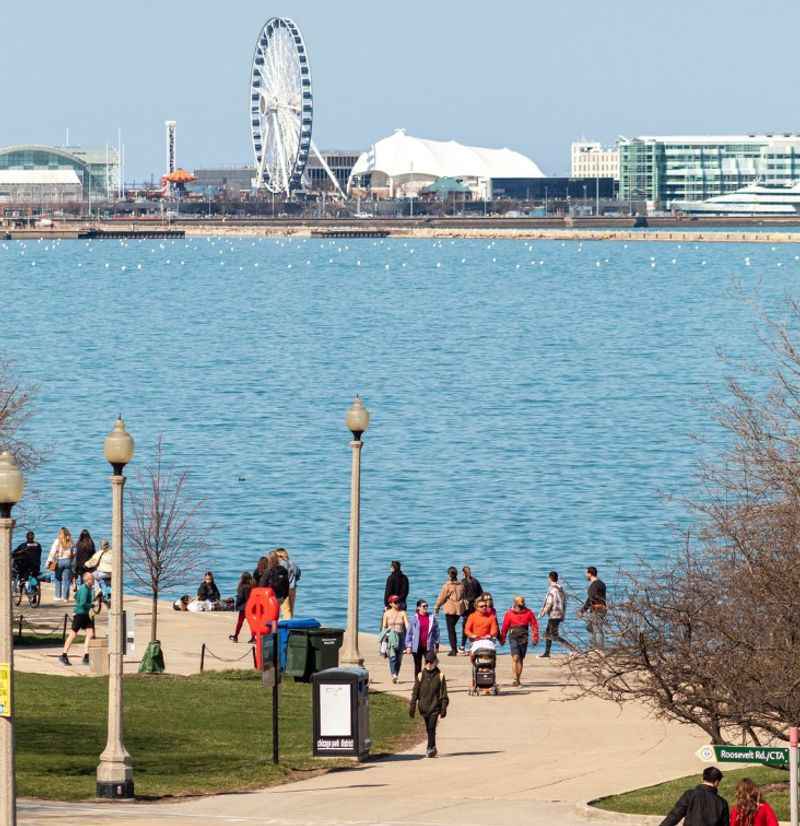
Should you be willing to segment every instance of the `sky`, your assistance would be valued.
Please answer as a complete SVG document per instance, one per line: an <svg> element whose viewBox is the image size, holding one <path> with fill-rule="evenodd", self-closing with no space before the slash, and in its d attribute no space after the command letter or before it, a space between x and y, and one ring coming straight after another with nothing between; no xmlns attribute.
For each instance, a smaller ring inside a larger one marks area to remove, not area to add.
<svg viewBox="0 0 800 826"><path fill-rule="evenodd" d="M519 150L533 158L547 175L568 174L570 142L584 137L612 143L619 134L774 132L798 131L796 33L800 27L800 4L793 0L674 0L660 4L637 1L454 0L386 2L297 0L208 2L204 0L70 2L4 3L0 57L0 146L18 143L64 144L67 127L73 144L99 146L116 143L118 127L124 135L127 180L158 177L164 172L164 119L176 119L178 164L187 167L250 163L249 84L252 53L261 25L273 15L293 17L303 33L311 61L315 105L313 137L320 149L362 149L401 126L416 136Z"/></svg>

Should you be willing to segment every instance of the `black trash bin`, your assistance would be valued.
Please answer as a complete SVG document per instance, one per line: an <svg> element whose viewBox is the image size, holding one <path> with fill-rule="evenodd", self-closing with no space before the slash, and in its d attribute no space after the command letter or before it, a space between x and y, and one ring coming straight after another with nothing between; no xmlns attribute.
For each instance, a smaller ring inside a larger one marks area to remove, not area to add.
<svg viewBox="0 0 800 826"><path fill-rule="evenodd" d="M314 661L310 645L308 629L289 630L287 641L285 675L294 677L295 681L307 681L312 673Z"/></svg>
<svg viewBox="0 0 800 826"><path fill-rule="evenodd" d="M339 667L339 651L343 643L344 630L333 628L319 628L307 630L312 662L311 673L315 673L324 670Z"/></svg>
<svg viewBox="0 0 800 826"><path fill-rule="evenodd" d="M371 745L369 734L369 675L365 669L357 667L343 667L321 671L312 675L313 718L312 727L314 757L350 756L362 761L368 756Z"/></svg>

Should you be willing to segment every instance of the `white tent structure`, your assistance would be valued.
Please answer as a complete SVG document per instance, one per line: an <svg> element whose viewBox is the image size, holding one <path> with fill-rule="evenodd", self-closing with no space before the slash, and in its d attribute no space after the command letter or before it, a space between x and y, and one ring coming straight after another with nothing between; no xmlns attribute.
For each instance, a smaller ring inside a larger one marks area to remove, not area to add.
<svg viewBox="0 0 800 826"><path fill-rule="evenodd" d="M466 146L455 141L439 141L418 138L408 135L404 129L398 129L390 136L378 141L359 157L351 172L348 188L352 188L354 180L369 175L372 192L388 197L416 196L420 190L442 177L452 177L463 181L478 197L491 197L490 187L492 178L537 178L545 176L534 161L519 153L506 148L496 149Z"/></svg>

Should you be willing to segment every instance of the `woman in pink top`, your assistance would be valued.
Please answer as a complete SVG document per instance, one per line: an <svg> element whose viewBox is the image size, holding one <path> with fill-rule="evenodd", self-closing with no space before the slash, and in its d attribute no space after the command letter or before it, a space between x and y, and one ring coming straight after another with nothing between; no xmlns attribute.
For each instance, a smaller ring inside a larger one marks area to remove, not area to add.
<svg viewBox="0 0 800 826"><path fill-rule="evenodd" d="M421 673L426 652L437 652L439 647L439 628L437 618L428 612L428 601L420 599L416 604L416 610L410 619L406 640L406 652L413 656L415 669L415 679Z"/></svg>
<svg viewBox="0 0 800 826"><path fill-rule="evenodd" d="M738 783L736 789L736 801L730 813L730 826L778 826L778 821L775 812L769 804L762 800L761 791L752 780L745 778Z"/></svg>

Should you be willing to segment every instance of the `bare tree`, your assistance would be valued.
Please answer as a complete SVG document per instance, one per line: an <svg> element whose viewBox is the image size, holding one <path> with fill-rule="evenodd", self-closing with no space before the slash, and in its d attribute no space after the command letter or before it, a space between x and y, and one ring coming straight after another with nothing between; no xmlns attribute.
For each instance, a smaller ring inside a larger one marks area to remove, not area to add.
<svg viewBox="0 0 800 826"><path fill-rule="evenodd" d="M186 488L188 473L164 465L163 435L158 437L153 460L136 478L138 489L131 489L128 494L129 506L125 529L127 544L126 563L129 571L151 596L151 641L157 640L159 595L165 590L185 583L186 579L201 568L207 547L207 531L200 529L199 518L203 502L191 499Z"/></svg>
<svg viewBox="0 0 800 826"><path fill-rule="evenodd" d="M32 401L36 388L23 386L17 378L13 363L6 360L0 360L0 450L7 450L13 454L19 466L24 469L35 467L41 460L41 456L30 443L20 436L20 432L32 413Z"/></svg>
<svg viewBox="0 0 800 826"><path fill-rule="evenodd" d="M768 359L750 371L766 389L757 392L752 381L730 380L728 400L718 406L715 417L729 435L729 448L718 460L700 465L701 492L689 504L696 517L697 539L688 542L669 567L640 567L638 572L625 574L623 588L609 611L610 644L604 655L586 651L572 660L569 666L581 691L621 702L639 699L659 715L702 728L716 744L736 740L755 743L788 739L787 728L800 722L800 629L797 622L797 605L800 592L800 348L795 342L800 324L800 304L791 300L786 323L768 323Z"/></svg>

